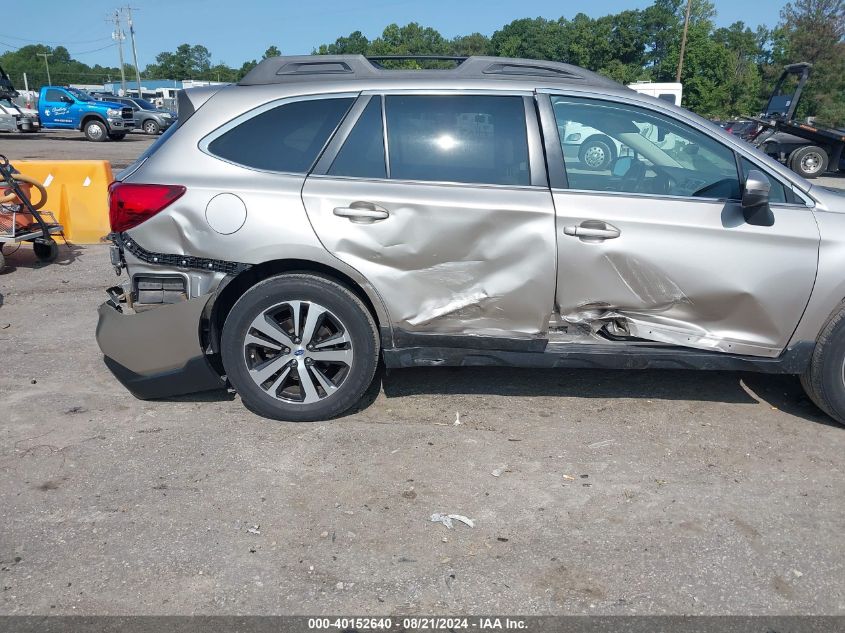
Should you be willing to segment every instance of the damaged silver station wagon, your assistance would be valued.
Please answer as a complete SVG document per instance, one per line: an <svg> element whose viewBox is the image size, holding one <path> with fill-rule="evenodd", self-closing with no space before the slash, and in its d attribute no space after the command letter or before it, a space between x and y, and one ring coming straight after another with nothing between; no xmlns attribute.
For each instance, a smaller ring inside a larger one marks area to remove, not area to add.
<svg viewBox="0 0 845 633"><path fill-rule="evenodd" d="M451 59L454 68L392 71L383 57L313 56L267 58L236 85L180 92L179 121L110 186L112 264L129 276L100 308L97 338L110 370L138 398L155 398L232 385L248 408L266 417L300 421L330 418L354 406L371 383L380 357L387 368L462 365L550 367L713 369L799 374L810 397L839 423L845 419L845 196L813 184L702 118L572 65L542 61L481 57Z"/></svg>

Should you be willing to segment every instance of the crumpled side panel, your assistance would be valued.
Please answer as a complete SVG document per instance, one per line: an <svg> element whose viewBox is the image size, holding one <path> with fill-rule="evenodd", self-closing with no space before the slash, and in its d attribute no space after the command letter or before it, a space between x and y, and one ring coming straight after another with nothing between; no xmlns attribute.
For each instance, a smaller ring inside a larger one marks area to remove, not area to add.
<svg viewBox="0 0 845 633"><path fill-rule="evenodd" d="M818 231L810 210L796 207L773 207L774 226L753 226L745 222L739 203L695 199L631 197L554 192L560 239L557 299L562 321L589 327L594 333L610 323L614 334L689 347L760 356L776 356L784 349L804 310L813 287L817 264ZM588 221L609 224L619 231L618 237L602 240L589 240L566 234L565 228Z"/></svg>
<svg viewBox="0 0 845 633"><path fill-rule="evenodd" d="M337 257L362 273L379 290L394 326L412 332L528 337L545 332L553 308L556 252L553 204L547 190L525 188L521 189L405 183L349 181L308 178L302 194L310 220L322 244ZM358 224L332 214L335 207L347 207L354 202L369 202L388 211L389 218L369 224Z"/></svg>

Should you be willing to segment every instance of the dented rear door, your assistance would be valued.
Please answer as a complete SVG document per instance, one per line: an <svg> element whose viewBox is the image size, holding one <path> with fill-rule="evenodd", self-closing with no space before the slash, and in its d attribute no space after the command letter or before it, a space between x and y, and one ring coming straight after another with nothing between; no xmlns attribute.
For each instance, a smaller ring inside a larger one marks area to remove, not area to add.
<svg viewBox="0 0 845 633"><path fill-rule="evenodd" d="M656 166L647 159L627 181L614 180L612 169L593 172L572 159L566 159L566 180L552 176L559 248L556 302L563 321L587 325L594 331L609 327L614 334L724 352L774 357L783 350L807 305L816 274L819 233L810 208L785 202L786 191L773 181L773 226L752 226L745 221L738 197L742 173L731 175L733 151L685 124L674 127L633 109L634 137L621 122L607 124L606 119L618 115L615 104L584 99L552 98L544 104L544 131L550 104L560 126L574 119L621 139L620 154L625 154L625 138L662 164ZM663 142L664 153L652 152L645 142ZM699 146L695 153L682 148L691 142ZM655 126L661 122L663 141L659 141ZM626 159L618 174L630 169Z"/></svg>
<svg viewBox="0 0 845 633"><path fill-rule="evenodd" d="M554 209L547 185L533 101L514 94L443 95L417 91L413 94L363 95L303 187L303 201L320 242L333 254L362 273L380 293L395 328L408 333L483 336L523 339L528 343L545 333L553 307L556 258Z"/></svg>

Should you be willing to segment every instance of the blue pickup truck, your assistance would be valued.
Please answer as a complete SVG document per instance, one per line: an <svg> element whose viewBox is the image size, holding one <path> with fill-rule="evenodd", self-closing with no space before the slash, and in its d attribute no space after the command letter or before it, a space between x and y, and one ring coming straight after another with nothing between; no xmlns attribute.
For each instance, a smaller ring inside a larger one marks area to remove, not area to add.
<svg viewBox="0 0 845 633"><path fill-rule="evenodd" d="M54 86L41 87L38 105L39 114L43 129L80 129L89 141L122 140L134 127L134 114L132 108L119 103L96 100L85 92L74 88Z"/></svg>

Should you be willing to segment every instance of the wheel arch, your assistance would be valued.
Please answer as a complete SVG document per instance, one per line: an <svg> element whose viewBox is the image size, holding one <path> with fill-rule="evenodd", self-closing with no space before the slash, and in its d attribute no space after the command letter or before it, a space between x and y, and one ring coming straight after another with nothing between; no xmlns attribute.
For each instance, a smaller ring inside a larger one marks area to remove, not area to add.
<svg viewBox="0 0 845 633"><path fill-rule="evenodd" d="M290 258L266 261L223 281L206 308L206 318L207 322L206 341L216 356L220 351L220 339L226 318L237 300L251 287L264 280L277 275L288 273L308 273L324 277L344 286L361 299L374 319L379 330L383 347L392 347L393 337L388 316L380 297L374 288L346 273L327 264L306 260Z"/></svg>
<svg viewBox="0 0 845 633"><path fill-rule="evenodd" d="M79 130L84 130L86 124L92 120L96 120L106 126L107 131L109 127L105 119L100 114L94 113L87 113L82 119L79 126Z"/></svg>

